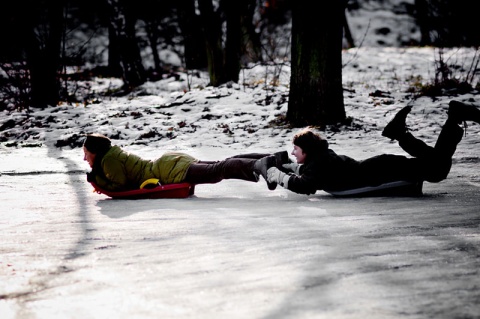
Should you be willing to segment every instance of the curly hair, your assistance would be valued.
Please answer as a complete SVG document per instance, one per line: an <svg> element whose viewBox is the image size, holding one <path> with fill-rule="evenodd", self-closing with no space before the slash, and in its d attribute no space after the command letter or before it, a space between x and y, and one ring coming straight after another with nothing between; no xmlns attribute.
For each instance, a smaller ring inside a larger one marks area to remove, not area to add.
<svg viewBox="0 0 480 319"><path fill-rule="evenodd" d="M303 152L309 155L315 156L324 153L328 148L328 141L318 134L314 133L310 128L305 128L295 134L293 138L293 144L301 148Z"/></svg>

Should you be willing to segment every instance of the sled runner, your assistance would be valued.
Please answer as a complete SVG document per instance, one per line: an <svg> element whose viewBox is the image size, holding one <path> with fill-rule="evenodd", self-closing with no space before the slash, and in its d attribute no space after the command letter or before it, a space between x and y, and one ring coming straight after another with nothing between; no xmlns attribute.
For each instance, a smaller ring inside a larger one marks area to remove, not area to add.
<svg viewBox="0 0 480 319"><path fill-rule="evenodd" d="M149 199L172 198L185 198L190 196L194 194L194 190L195 186L189 183L180 183L164 185L157 185L152 188L144 188L126 191L111 191L105 190L101 188L97 185L91 181L91 183L97 193L105 195L115 199Z"/></svg>
<svg viewBox="0 0 480 319"><path fill-rule="evenodd" d="M420 196L424 193L422 193L423 182L416 182L398 181L383 184L376 186L370 186L347 190L341 191L325 191L333 196L344 197L374 196Z"/></svg>

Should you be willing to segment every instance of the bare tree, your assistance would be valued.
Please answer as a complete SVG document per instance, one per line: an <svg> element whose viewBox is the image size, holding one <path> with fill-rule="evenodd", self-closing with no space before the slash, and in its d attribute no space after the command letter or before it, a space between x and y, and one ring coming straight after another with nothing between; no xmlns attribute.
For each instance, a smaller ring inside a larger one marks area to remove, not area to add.
<svg viewBox="0 0 480 319"><path fill-rule="evenodd" d="M146 79L146 73L144 68L135 34L135 26L136 20L135 16L129 15L135 5L134 0L106 0L110 13L109 38L110 39L109 48L109 67L114 69L119 67L124 83L124 89L129 90L144 83ZM111 63L118 63L118 65L112 65Z"/></svg>
<svg viewBox="0 0 480 319"><path fill-rule="evenodd" d="M262 55L262 47L261 42L260 33L255 30L254 19L255 11L258 9L256 4L256 0L242 0L242 5L240 9L241 19L242 53L242 61L249 62L257 62L263 60Z"/></svg>
<svg viewBox="0 0 480 319"><path fill-rule="evenodd" d="M421 43L425 45L433 45L443 47L472 46L480 46L480 35L477 30L477 18L478 14L476 10L472 10L471 2L466 0L415 0L416 19L421 32Z"/></svg>
<svg viewBox="0 0 480 319"><path fill-rule="evenodd" d="M341 52L342 48L344 12L346 5L346 0L326 1L318 4L320 10L312 10L311 3L305 0L298 0L293 3L292 16L292 43L290 88L287 118L294 126L314 125L323 127L328 124L338 123L344 121L346 117L343 99Z"/></svg>
<svg viewBox="0 0 480 319"><path fill-rule="evenodd" d="M241 65L240 61L241 49L241 8L242 6L240 1L224 1L223 4L225 8L227 32L225 50L225 64L226 80L229 81L238 82Z"/></svg>
<svg viewBox="0 0 480 319"><path fill-rule="evenodd" d="M187 69L202 69L207 67L206 48L199 17L195 13L195 0L178 0L177 4L179 24L183 35L184 52L185 64Z"/></svg>
<svg viewBox="0 0 480 319"><path fill-rule="evenodd" d="M157 47L159 43L159 29L160 21L164 13L158 11L164 11L164 8L156 10L161 3L153 1L147 1L146 10L144 10L142 15L145 22L145 28L148 39L150 43L154 64L154 70L161 74L162 72L160 55Z"/></svg>
<svg viewBox="0 0 480 319"><path fill-rule="evenodd" d="M430 25L428 14L428 0L415 0L416 20L418 26L420 30L421 38L420 43L423 45L428 45L432 44L430 36L430 28L429 23Z"/></svg>
<svg viewBox="0 0 480 319"><path fill-rule="evenodd" d="M225 71L223 46L222 43L222 22L219 9L215 10L213 5L212 0L198 0L201 22L206 44L206 48L208 65L208 69L210 77L210 85L214 86L218 86L221 84L226 82Z"/></svg>
<svg viewBox="0 0 480 319"><path fill-rule="evenodd" d="M241 65L241 60L242 54L249 51L255 53L250 55L250 59L260 59L260 41L255 36L253 27L251 26L253 17L252 5L255 5L251 0L245 1L241 1L221 0L218 7L215 7L212 0L198 0L198 6L200 13L200 19L205 40L209 73L210 75L210 85L216 86L229 81L238 82ZM226 34L223 33L223 26L224 22L226 26Z"/></svg>
<svg viewBox="0 0 480 319"><path fill-rule="evenodd" d="M345 10L343 12L343 26L345 39L347 42L348 48L352 48L355 47L355 42L349 26L348 21Z"/></svg>
<svg viewBox="0 0 480 319"><path fill-rule="evenodd" d="M45 1L45 3L30 0L26 0L23 10L25 10L24 15L20 15L25 19L20 24L20 33L24 39L25 50L28 69L30 73L31 101L31 106L44 108L48 106L56 106L59 100L60 84L58 80L58 72L60 68L60 52L63 30L64 32L64 4L60 1ZM44 22L39 18L45 17Z"/></svg>

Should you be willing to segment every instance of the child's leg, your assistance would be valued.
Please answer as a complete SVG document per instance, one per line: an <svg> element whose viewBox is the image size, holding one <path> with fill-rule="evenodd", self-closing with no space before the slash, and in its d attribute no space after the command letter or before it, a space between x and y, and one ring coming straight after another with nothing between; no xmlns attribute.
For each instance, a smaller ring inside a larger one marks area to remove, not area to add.
<svg viewBox="0 0 480 319"><path fill-rule="evenodd" d="M248 181L257 182L259 177L254 174L253 168L256 161L255 159L235 158L229 158L222 161L210 162L203 162L191 163L184 181L194 184L217 183L225 179L239 179Z"/></svg>
<svg viewBox="0 0 480 319"><path fill-rule="evenodd" d="M433 156L434 148L428 145L421 140L415 137L409 132L403 135L398 141L400 147L410 155L414 157L422 157Z"/></svg>
<svg viewBox="0 0 480 319"><path fill-rule="evenodd" d="M435 146L436 155L438 156L451 158L454 154L456 150L458 144L461 140L465 131L454 121L450 119L447 119L440 133Z"/></svg>

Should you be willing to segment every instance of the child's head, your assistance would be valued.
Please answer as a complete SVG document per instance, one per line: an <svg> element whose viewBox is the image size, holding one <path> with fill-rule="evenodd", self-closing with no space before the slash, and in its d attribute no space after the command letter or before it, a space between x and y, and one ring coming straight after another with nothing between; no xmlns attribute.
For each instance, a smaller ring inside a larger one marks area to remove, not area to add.
<svg viewBox="0 0 480 319"><path fill-rule="evenodd" d="M305 128L300 131L294 135L293 139L294 149L292 153L296 158L298 163L300 164L304 163L307 157L311 157L316 156L324 152L328 149L328 142L323 138L308 128Z"/></svg>
<svg viewBox="0 0 480 319"><path fill-rule="evenodd" d="M85 140L83 145L84 155L84 160L88 162L91 168L93 168L98 153L100 158L110 149L111 145L111 141L106 136L99 134L88 134Z"/></svg>
<svg viewBox="0 0 480 319"><path fill-rule="evenodd" d="M111 140L107 137L103 135L94 133L95 134L87 134L83 145L87 151L88 151L95 154L100 153L104 153L110 149L111 145Z"/></svg>

